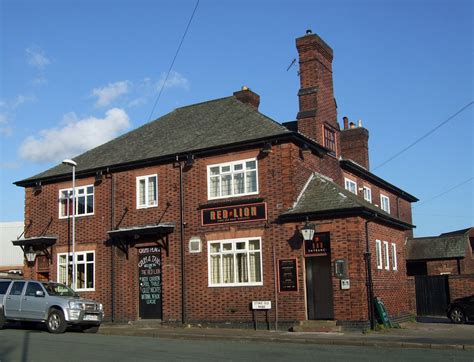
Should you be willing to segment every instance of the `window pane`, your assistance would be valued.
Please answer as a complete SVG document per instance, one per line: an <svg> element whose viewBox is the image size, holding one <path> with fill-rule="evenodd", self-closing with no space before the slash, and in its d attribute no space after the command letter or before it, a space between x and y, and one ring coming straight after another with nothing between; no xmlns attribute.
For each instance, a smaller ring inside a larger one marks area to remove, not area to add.
<svg viewBox="0 0 474 362"><path fill-rule="evenodd" d="M250 161L247 161L246 163L246 167L247 171L249 169L256 169L256 161L254 160Z"/></svg>
<svg viewBox="0 0 474 362"><path fill-rule="evenodd" d="M257 190L257 184L256 175L256 171L249 171L251 172L247 172L246 183L246 192L256 192Z"/></svg>
<svg viewBox="0 0 474 362"><path fill-rule="evenodd" d="M211 258L211 284L219 284L220 282L220 274L219 269L220 259L220 255L212 255Z"/></svg>
<svg viewBox="0 0 474 362"><path fill-rule="evenodd" d="M223 251L232 251L232 243L226 243L222 244L222 247Z"/></svg>
<svg viewBox="0 0 474 362"><path fill-rule="evenodd" d="M77 196L78 195L83 195L85 191L85 189L83 188L80 188L76 189Z"/></svg>
<svg viewBox="0 0 474 362"><path fill-rule="evenodd" d="M90 262L88 261L93 261L94 259L94 254L92 253L87 253L87 261Z"/></svg>
<svg viewBox="0 0 474 362"><path fill-rule="evenodd" d="M220 244L218 243L212 243L211 246L211 252L219 252L220 248Z"/></svg>
<svg viewBox="0 0 474 362"><path fill-rule="evenodd" d="M93 195L89 195L88 197L87 195L87 213L93 213Z"/></svg>
<svg viewBox="0 0 474 362"><path fill-rule="evenodd" d="M141 180L139 180L139 205L143 206L144 204L145 206L146 202L145 196L146 198L145 189L145 180L143 179Z"/></svg>
<svg viewBox="0 0 474 362"><path fill-rule="evenodd" d="M93 194L93 186L89 186L88 188L87 186L87 194Z"/></svg>
<svg viewBox="0 0 474 362"><path fill-rule="evenodd" d="M237 282L242 283L248 282L248 271L247 258L247 254L245 253L238 253L240 254L236 254L237 266Z"/></svg>
<svg viewBox="0 0 474 362"><path fill-rule="evenodd" d="M228 166L222 166L222 168L221 172L224 173L230 172L231 168L230 170L230 165L226 165Z"/></svg>
<svg viewBox="0 0 474 362"><path fill-rule="evenodd" d="M83 196L79 196L77 199L77 204L78 202L77 208L78 212L77 213L78 215L82 215L85 214L85 197Z"/></svg>
<svg viewBox="0 0 474 362"><path fill-rule="evenodd" d="M245 250L246 246L246 243L244 242L237 242L236 245L236 249L239 250Z"/></svg>
<svg viewBox="0 0 474 362"><path fill-rule="evenodd" d="M243 169L243 164L241 163L237 163L239 164L235 164L234 167L234 171L244 170Z"/></svg>
<svg viewBox="0 0 474 362"><path fill-rule="evenodd" d="M259 250L260 248L260 240L250 240L249 243L249 250Z"/></svg>
<svg viewBox="0 0 474 362"><path fill-rule="evenodd" d="M218 175L220 174L220 170L219 166L214 166L216 167L211 167L210 170L210 174L213 175Z"/></svg>
<svg viewBox="0 0 474 362"><path fill-rule="evenodd" d="M87 266L87 282L86 287L89 288L94 288L94 264L92 263L88 263Z"/></svg>
<svg viewBox="0 0 474 362"><path fill-rule="evenodd" d="M149 197L148 204L151 205L156 205L157 197L157 180L156 176L154 176L149 178L148 193L148 199Z"/></svg>
<svg viewBox="0 0 474 362"><path fill-rule="evenodd" d="M261 282L261 278L260 257L260 252L253 252L255 253L250 253L249 257L250 265L250 282Z"/></svg>
<svg viewBox="0 0 474 362"><path fill-rule="evenodd" d="M242 194L245 192L244 185L244 173L236 173L238 174L234 174L234 193L235 195Z"/></svg>
<svg viewBox="0 0 474 362"><path fill-rule="evenodd" d="M231 181L232 177L229 173L229 175L223 175L222 178L222 196L227 196L232 194L232 185Z"/></svg>
<svg viewBox="0 0 474 362"><path fill-rule="evenodd" d="M84 259L84 255L82 254L77 254L77 261L83 261Z"/></svg>
<svg viewBox="0 0 474 362"><path fill-rule="evenodd" d="M233 254L222 255L223 277L223 283L233 283L234 281L234 259Z"/></svg>
<svg viewBox="0 0 474 362"><path fill-rule="evenodd" d="M218 177L211 177L210 182L210 196L212 197L216 197L220 196L220 178Z"/></svg>
<svg viewBox="0 0 474 362"><path fill-rule="evenodd" d="M85 287L85 265L82 263L78 263L76 266L77 270L76 281L76 288L79 289L84 289Z"/></svg>

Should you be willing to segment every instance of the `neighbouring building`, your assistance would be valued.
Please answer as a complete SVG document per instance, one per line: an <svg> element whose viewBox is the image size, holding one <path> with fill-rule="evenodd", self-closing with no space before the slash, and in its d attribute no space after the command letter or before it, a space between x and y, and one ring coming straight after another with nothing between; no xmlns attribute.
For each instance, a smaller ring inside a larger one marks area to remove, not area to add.
<svg viewBox="0 0 474 362"><path fill-rule="evenodd" d="M116 321L159 319L168 323L234 324L245 325L253 323L252 302L260 301L263 308L270 307L268 318L282 326L305 320L328 319L348 327L367 327L372 317L374 295L383 300L390 316L401 320L412 313L406 275L405 240L412 235L411 203L417 201L415 197L375 175L369 171L368 130L345 119L343 129L338 124L332 77L333 51L320 37L309 32L296 40L300 69L299 109L295 121L281 124L258 112L261 97L245 86L231 96L183 107L107 143L76 157L75 223L73 219L71 166L62 164L14 184L25 188L26 239L15 244L37 251L36 263L25 271L35 278L55 280L71 284L74 274L77 291L104 303L107 318ZM313 224L316 232L311 240L304 240L301 231Z"/></svg>
<svg viewBox="0 0 474 362"><path fill-rule="evenodd" d="M11 241L22 236L24 229L24 225L23 221L17 221L13 222L0 222L0 277L15 274L22 274L24 261L23 253L21 249L12 245Z"/></svg>
<svg viewBox="0 0 474 362"><path fill-rule="evenodd" d="M474 274L474 227L441 234L439 236L408 238L406 248L407 275L436 275L451 274L455 275L468 274Z"/></svg>

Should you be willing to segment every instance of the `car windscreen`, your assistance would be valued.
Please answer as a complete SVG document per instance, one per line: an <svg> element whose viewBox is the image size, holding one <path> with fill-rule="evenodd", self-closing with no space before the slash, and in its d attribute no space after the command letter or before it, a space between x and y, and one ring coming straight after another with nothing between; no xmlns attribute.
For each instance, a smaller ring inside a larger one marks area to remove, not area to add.
<svg viewBox="0 0 474 362"><path fill-rule="evenodd" d="M11 282L12 281L0 281L0 294L5 294Z"/></svg>
<svg viewBox="0 0 474 362"><path fill-rule="evenodd" d="M49 295L56 296L75 297L78 295L74 291L65 285L56 283L43 283L44 288L45 288Z"/></svg>

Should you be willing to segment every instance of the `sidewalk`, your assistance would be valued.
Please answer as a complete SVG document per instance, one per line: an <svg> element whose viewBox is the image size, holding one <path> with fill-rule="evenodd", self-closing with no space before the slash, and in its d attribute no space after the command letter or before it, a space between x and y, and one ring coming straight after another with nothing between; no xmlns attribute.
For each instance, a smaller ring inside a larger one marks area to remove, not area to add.
<svg viewBox="0 0 474 362"><path fill-rule="evenodd" d="M410 322L401 324L401 328L378 331L372 331L368 333L352 332L296 332L237 329L211 328L188 327L188 328L156 325L150 326L143 326L132 324L119 324L105 323L99 328L99 333L107 335L118 335L152 337L177 339L241 341L318 344L362 346L376 346L394 348L458 349L474 351L474 324L458 325L447 323L427 323Z"/></svg>

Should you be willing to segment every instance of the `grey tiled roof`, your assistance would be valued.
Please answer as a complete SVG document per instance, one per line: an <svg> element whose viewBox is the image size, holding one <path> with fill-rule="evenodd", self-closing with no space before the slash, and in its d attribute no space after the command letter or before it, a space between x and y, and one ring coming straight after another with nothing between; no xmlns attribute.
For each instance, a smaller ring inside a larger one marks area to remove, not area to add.
<svg viewBox="0 0 474 362"><path fill-rule="evenodd" d="M466 244L469 238L465 235L458 235L454 236L441 236L414 238L408 239L406 246L406 260L425 260L434 259L457 258L461 258L465 256Z"/></svg>
<svg viewBox="0 0 474 362"><path fill-rule="evenodd" d="M231 96L176 109L160 118L73 158L78 163L77 172L102 168L190 152L197 150L232 144L290 133L288 129ZM60 164L48 170L18 183L70 174L70 166Z"/></svg>
<svg viewBox="0 0 474 362"><path fill-rule="evenodd" d="M322 175L315 173L294 207L290 210L281 215L286 216L302 214L323 214L347 212L367 212L371 214L376 214L387 221L392 222L408 227L412 226L394 217L372 204L343 188L330 179Z"/></svg>

